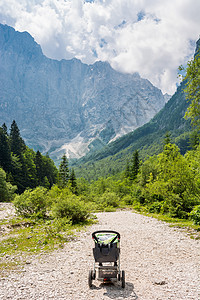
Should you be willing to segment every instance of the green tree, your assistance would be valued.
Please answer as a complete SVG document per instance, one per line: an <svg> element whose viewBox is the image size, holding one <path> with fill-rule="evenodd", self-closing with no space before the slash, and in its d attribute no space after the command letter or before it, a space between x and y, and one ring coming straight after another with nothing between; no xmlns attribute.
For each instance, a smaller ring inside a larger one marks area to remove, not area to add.
<svg viewBox="0 0 200 300"><path fill-rule="evenodd" d="M168 130L168 132L166 132L164 140L164 146L167 144L171 143L171 134Z"/></svg>
<svg viewBox="0 0 200 300"><path fill-rule="evenodd" d="M36 170L37 178L37 185L43 186L41 185L43 185L43 181L45 176L45 168L43 160L42 155L39 150L36 152L35 161Z"/></svg>
<svg viewBox="0 0 200 300"><path fill-rule="evenodd" d="M130 173L130 178L131 180L135 180L139 171L140 163L139 159L139 155L138 150L135 150L133 154L132 165Z"/></svg>
<svg viewBox="0 0 200 300"><path fill-rule="evenodd" d="M48 155L44 156L39 152L41 151L37 151L35 157L35 162L37 178L37 185L43 186L47 188L51 188L53 184L55 184L57 180L58 171L53 161Z"/></svg>
<svg viewBox="0 0 200 300"><path fill-rule="evenodd" d="M11 170L11 153L9 145L8 138L6 134L4 129L0 127L0 165L6 172L10 172Z"/></svg>
<svg viewBox="0 0 200 300"><path fill-rule="evenodd" d="M197 147L200 143L200 136L197 130L195 130L191 132L189 142L190 140L190 145L192 149L196 149Z"/></svg>
<svg viewBox="0 0 200 300"><path fill-rule="evenodd" d="M78 191L77 189L77 185L75 173L73 167L70 173L69 180L69 182L73 193L77 195Z"/></svg>
<svg viewBox="0 0 200 300"><path fill-rule="evenodd" d="M8 182L6 182L6 174L4 170L0 168L0 202L5 202L13 200L14 194L15 191L17 187L12 185Z"/></svg>
<svg viewBox="0 0 200 300"><path fill-rule="evenodd" d="M24 161L23 168L24 176L25 186L29 188L34 188L36 187L38 182L37 179L37 174L35 162L35 152L27 147L23 155L23 163Z"/></svg>
<svg viewBox="0 0 200 300"><path fill-rule="evenodd" d="M139 186L143 188L144 187L145 187L149 180L150 174L153 179L157 179L156 178L158 174L158 156L156 155L150 157L142 163L138 177Z"/></svg>
<svg viewBox="0 0 200 300"><path fill-rule="evenodd" d="M192 171L194 176L194 180L195 182L199 187L200 190L200 173L199 169L200 165L200 145L199 145L193 150L189 151L185 154L185 158L189 165Z"/></svg>
<svg viewBox="0 0 200 300"><path fill-rule="evenodd" d="M50 188L57 182L58 170L55 165L53 161L49 156L47 153L44 157L43 155L43 160L45 172L45 176L46 176L50 185Z"/></svg>
<svg viewBox="0 0 200 300"><path fill-rule="evenodd" d="M26 146L20 134L20 131L15 121L16 120L14 120L11 125L10 134L9 139L11 152L12 162L12 175L14 183L18 188L18 192L21 193L25 190L27 186L26 179L26 169L25 165L24 156L23 155L26 149Z"/></svg>
<svg viewBox="0 0 200 300"><path fill-rule="evenodd" d="M162 208L165 212L169 212L171 216L176 217L183 218L187 218L189 213L198 200L198 195L199 191L195 181L193 172L186 160L180 153L179 149L176 145L172 144L168 144L164 146L164 151L158 155L158 172L156 178L155 178L150 174L148 182L146 185L146 198L155 208L155 202L162 201Z"/></svg>
<svg viewBox="0 0 200 300"><path fill-rule="evenodd" d="M81 177L82 178L77 178L77 182L78 194L84 195L88 195L90 190L91 185L89 183L85 178Z"/></svg>
<svg viewBox="0 0 200 300"><path fill-rule="evenodd" d="M19 157L21 157L23 152L25 151L25 144L22 138L21 137L19 129L15 121L16 120L14 120L11 125L10 136L10 142L11 152Z"/></svg>
<svg viewBox="0 0 200 300"><path fill-rule="evenodd" d="M61 188L63 188L67 186L69 178L69 174L68 161L66 156L65 153L62 157L62 158L61 162L59 166L58 179L58 183Z"/></svg>
<svg viewBox="0 0 200 300"><path fill-rule="evenodd" d="M5 135L8 136L7 127L5 123L3 123L2 128Z"/></svg>
<svg viewBox="0 0 200 300"><path fill-rule="evenodd" d="M12 177L12 183L17 186L17 192L20 193L24 192L25 188L26 190L25 178L26 176L23 171L22 158L20 158L16 155L12 153L11 157L12 159L11 166L12 164L12 169L11 173Z"/></svg>
<svg viewBox="0 0 200 300"><path fill-rule="evenodd" d="M186 81L186 89L185 87L186 98L190 103L190 105L187 110L185 116L186 119L189 118L191 119L191 123L195 126L200 130L200 50L198 47L195 55L193 59L188 62L188 64L186 70L186 74L183 79ZM200 39L198 42L199 43Z"/></svg>
<svg viewBox="0 0 200 300"><path fill-rule="evenodd" d="M125 174L125 178L128 178L129 180L130 176L130 168L129 161L127 161L125 169L125 173L123 174Z"/></svg>

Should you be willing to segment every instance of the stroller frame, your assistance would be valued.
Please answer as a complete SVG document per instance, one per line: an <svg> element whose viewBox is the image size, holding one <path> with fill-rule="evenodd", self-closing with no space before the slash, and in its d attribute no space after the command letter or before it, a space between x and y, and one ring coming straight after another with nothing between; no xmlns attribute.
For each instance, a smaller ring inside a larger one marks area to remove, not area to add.
<svg viewBox="0 0 200 300"><path fill-rule="evenodd" d="M96 279L104 283L108 282L112 282L121 281L122 288L126 287L125 286L125 271L120 271L120 246L119 248L120 240L120 235L118 232L109 230L99 230L101 231L96 231L92 233L92 238L94 239L95 245L93 249L94 262L93 269L89 271L88 283L90 288L92 287L92 281ZM98 237L100 236L104 239L107 235L110 239L105 242Z"/></svg>

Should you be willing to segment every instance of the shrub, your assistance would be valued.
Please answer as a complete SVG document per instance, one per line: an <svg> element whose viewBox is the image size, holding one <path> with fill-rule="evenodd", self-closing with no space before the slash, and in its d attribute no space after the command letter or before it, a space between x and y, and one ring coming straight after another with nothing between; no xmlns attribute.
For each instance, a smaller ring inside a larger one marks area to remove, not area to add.
<svg viewBox="0 0 200 300"><path fill-rule="evenodd" d="M109 206L110 207L118 207L119 205L120 200L116 193L107 191L105 192L104 192L102 196L99 199L102 204L104 208Z"/></svg>
<svg viewBox="0 0 200 300"><path fill-rule="evenodd" d="M200 205L198 205L194 207L192 211L191 211L189 215L190 217L194 222L194 224L199 225L200 225Z"/></svg>
<svg viewBox="0 0 200 300"><path fill-rule="evenodd" d="M106 212L115 212L116 210L116 208L108 206L109 207L107 207L103 210Z"/></svg>
<svg viewBox="0 0 200 300"><path fill-rule="evenodd" d="M33 190L26 190L23 194L19 195L16 196L14 202L13 202L15 207L18 214L27 217L46 218L47 208L47 204L46 197L47 191L48 190L43 187L38 187Z"/></svg>
<svg viewBox="0 0 200 300"><path fill-rule="evenodd" d="M160 213L163 203L164 202L156 202L152 203L149 207L149 212L154 213Z"/></svg>
<svg viewBox="0 0 200 300"><path fill-rule="evenodd" d="M126 205L132 205L133 203L133 197L131 195L127 195L123 197L122 200L125 204Z"/></svg>
<svg viewBox="0 0 200 300"><path fill-rule="evenodd" d="M83 222L89 217L90 213L89 205L86 204L75 195L71 195L67 197L65 197L61 195L58 201L53 204L51 213L54 218L67 218L71 219L72 223L73 224L77 224Z"/></svg>
<svg viewBox="0 0 200 300"><path fill-rule="evenodd" d="M14 196L14 192L16 191L17 187L12 185L8 182L6 182L6 175L5 171L1 168L0 169L0 202L4 202L13 200Z"/></svg>

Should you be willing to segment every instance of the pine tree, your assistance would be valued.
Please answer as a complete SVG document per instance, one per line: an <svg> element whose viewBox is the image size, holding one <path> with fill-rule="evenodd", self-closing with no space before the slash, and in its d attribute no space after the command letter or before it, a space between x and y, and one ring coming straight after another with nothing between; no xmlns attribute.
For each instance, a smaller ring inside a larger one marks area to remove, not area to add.
<svg viewBox="0 0 200 300"><path fill-rule="evenodd" d="M128 161L127 160L125 171L125 178L130 178L130 166Z"/></svg>
<svg viewBox="0 0 200 300"><path fill-rule="evenodd" d="M170 143L171 143L171 134L168 130L165 135L164 142L164 146Z"/></svg>
<svg viewBox="0 0 200 300"><path fill-rule="evenodd" d="M36 172L37 180L37 184L42 186L43 185L43 181L45 176L45 171L42 155L39 150L36 153L35 160Z"/></svg>
<svg viewBox="0 0 200 300"><path fill-rule="evenodd" d="M77 189L77 185L75 173L73 167L70 173L69 182L73 193L76 194L78 193Z"/></svg>
<svg viewBox="0 0 200 300"><path fill-rule="evenodd" d="M139 171L139 167L140 163L139 158L139 154L137 150L135 150L133 154L132 165L131 171L130 174L130 178L131 180L135 180Z"/></svg>
<svg viewBox="0 0 200 300"><path fill-rule="evenodd" d="M66 156L65 153L62 157L62 158L59 168L59 172L58 176L59 186L62 188L66 187L68 183L69 177L68 161Z"/></svg>
<svg viewBox="0 0 200 300"><path fill-rule="evenodd" d="M3 171L10 172L11 170L11 153L8 141L8 138L6 134L5 135L5 130L2 128L0 128L0 166L5 170Z"/></svg>
<svg viewBox="0 0 200 300"><path fill-rule="evenodd" d="M11 125L10 133L9 137L9 141L11 153L12 163L12 171L11 171L14 184L17 185L19 194L20 193L22 193L28 186L26 178L26 174L27 172L24 157L24 153L26 149L26 146L20 134L20 133L19 129L14 119Z"/></svg>
<svg viewBox="0 0 200 300"><path fill-rule="evenodd" d="M50 188L56 183L58 174L58 170L55 165L53 161L49 156L48 153L44 156L43 155L43 159L45 170L45 176L47 176L50 186Z"/></svg>
<svg viewBox="0 0 200 300"><path fill-rule="evenodd" d="M7 127L5 123L3 123L2 128L5 135L8 136Z"/></svg>
<svg viewBox="0 0 200 300"><path fill-rule="evenodd" d="M10 144L11 152L19 157L22 157L22 154L25 149L25 144L22 138L21 137L19 129L15 121L16 120L14 120L11 125L10 136Z"/></svg>

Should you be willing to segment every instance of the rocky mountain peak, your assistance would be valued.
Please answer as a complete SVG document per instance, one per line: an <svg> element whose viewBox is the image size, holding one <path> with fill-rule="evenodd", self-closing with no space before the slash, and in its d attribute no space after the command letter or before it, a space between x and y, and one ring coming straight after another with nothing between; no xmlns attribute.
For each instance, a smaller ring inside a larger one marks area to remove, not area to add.
<svg viewBox="0 0 200 300"><path fill-rule="evenodd" d="M12 54L16 53L16 54L25 56L29 57L29 59L33 57L34 56L42 56L43 54L40 45L37 44L31 35L27 32L21 32L15 31L12 27L5 25L0 24L0 34L1 38L0 43L0 47L6 47L6 49L5 49L8 54L9 50Z"/></svg>
<svg viewBox="0 0 200 300"><path fill-rule="evenodd" d="M155 87L147 80L142 78L137 74L124 74L116 71L106 62L97 62L92 65L83 64L80 60L76 59L56 61L44 56L40 47L28 33L20 33L5 25L0 25L0 120L8 125L15 119L27 144L37 150L48 152L55 160L65 152L71 157L80 157L90 150L99 148L142 125L150 120L165 104L165 99L161 91Z"/></svg>

